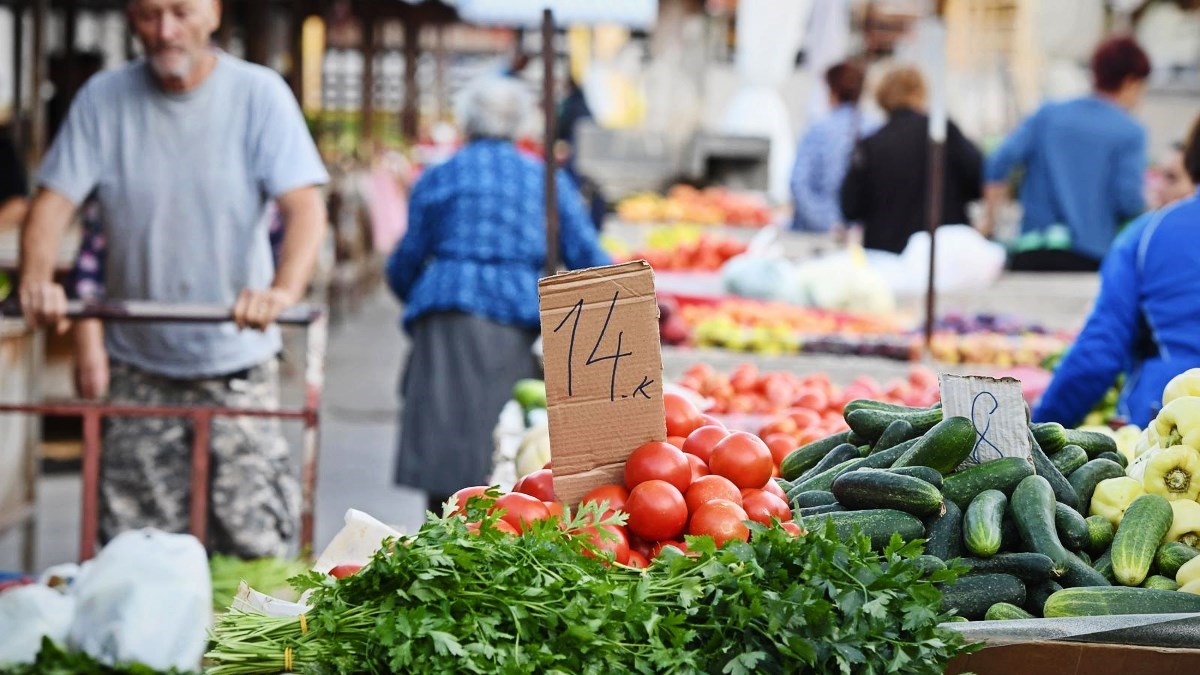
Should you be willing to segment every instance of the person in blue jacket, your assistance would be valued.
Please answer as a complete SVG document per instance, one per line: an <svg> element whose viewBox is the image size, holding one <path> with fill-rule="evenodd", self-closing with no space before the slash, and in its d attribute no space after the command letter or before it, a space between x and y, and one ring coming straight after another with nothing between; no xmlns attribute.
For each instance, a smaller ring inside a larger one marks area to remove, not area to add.
<svg viewBox="0 0 1200 675"><path fill-rule="evenodd" d="M1101 266L1101 291L1090 316L1033 413L1034 422L1054 421L1075 427L1112 385L1120 372L1128 375L1118 403L1118 414L1129 422L1144 428L1159 411L1162 391L1172 376L1200 365L1200 195L1193 190L1193 195L1137 219L1120 234ZM1184 165L1194 187L1200 180L1200 118L1196 119L1184 150Z"/></svg>

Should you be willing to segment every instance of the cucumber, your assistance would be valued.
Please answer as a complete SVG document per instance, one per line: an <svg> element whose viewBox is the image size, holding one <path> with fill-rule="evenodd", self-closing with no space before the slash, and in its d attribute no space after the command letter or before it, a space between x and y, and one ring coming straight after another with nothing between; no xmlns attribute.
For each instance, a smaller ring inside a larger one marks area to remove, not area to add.
<svg viewBox="0 0 1200 675"><path fill-rule="evenodd" d="M1101 454L1107 452L1117 453L1118 449L1114 438L1106 434L1100 432L1065 429L1063 435L1068 444L1078 445L1084 449L1090 459L1095 459Z"/></svg>
<svg viewBox="0 0 1200 675"><path fill-rule="evenodd" d="M1111 545L1115 530L1110 521L1102 516L1090 516L1084 520L1088 528L1088 544L1086 548L1091 554L1098 555L1107 550Z"/></svg>
<svg viewBox="0 0 1200 675"><path fill-rule="evenodd" d="M1080 446L1068 445L1060 451L1048 456L1050 460L1055 466L1064 476L1068 476L1077 469L1087 463L1088 459L1086 452Z"/></svg>
<svg viewBox="0 0 1200 675"><path fill-rule="evenodd" d="M849 430L810 443L795 450L788 454L780 464L780 476L786 480L793 481L817 463L831 451L847 441Z"/></svg>
<svg viewBox="0 0 1200 675"><path fill-rule="evenodd" d="M1066 548L1072 551L1081 551L1087 548L1090 542L1089 527L1082 515L1074 509L1062 503L1055 503L1055 526L1060 540Z"/></svg>
<svg viewBox="0 0 1200 675"><path fill-rule="evenodd" d="M830 490L835 479L844 473L859 468L887 468L906 451L907 444L902 444L893 448L875 454L846 461L823 472L795 484L793 492L797 494L810 490Z"/></svg>
<svg viewBox="0 0 1200 675"><path fill-rule="evenodd" d="M871 441L856 434L851 430L848 433L844 442L860 447L864 445L870 445Z"/></svg>
<svg viewBox="0 0 1200 675"><path fill-rule="evenodd" d="M844 506L836 503L830 504L820 505L798 509L795 514L801 517L817 516L823 514L839 512L843 512L847 510Z"/></svg>
<svg viewBox="0 0 1200 675"><path fill-rule="evenodd" d="M1048 618L1145 614L1200 613L1200 595L1155 589L1120 587L1101 588L1068 588L1051 595L1045 603L1044 616Z"/></svg>
<svg viewBox="0 0 1200 675"><path fill-rule="evenodd" d="M825 491L813 490L801 493L789 501L794 508L805 508L833 504L837 502L836 498L831 492Z"/></svg>
<svg viewBox="0 0 1200 675"><path fill-rule="evenodd" d="M1089 567L1064 547L1058 537L1055 525L1055 503L1053 491L1048 481L1040 476L1034 475L1023 480L1014 491L1011 501L1011 509L1022 540L1034 552L1041 553L1050 557L1066 586L1107 585L1106 580L1093 569Z"/></svg>
<svg viewBox="0 0 1200 675"><path fill-rule="evenodd" d="M1156 568L1159 574L1173 578L1183 565L1200 554L1200 550L1179 542L1168 542L1159 547L1155 558Z"/></svg>
<svg viewBox="0 0 1200 675"><path fill-rule="evenodd" d="M939 422L922 436L907 452L894 463L892 467L926 466L937 470L944 475L950 474L967 458L974 446L976 438L974 426L970 420L964 417L951 417Z"/></svg>
<svg viewBox="0 0 1200 675"><path fill-rule="evenodd" d="M1090 567L1094 566L1093 565L1093 561L1090 555L1086 551L1082 550L1074 551L1074 553L1084 564Z"/></svg>
<svg viewBox="0 0 1200 675"><path fill-rule="evenodd" d="M1147 494L1136 498L1126 511L1115 534L1111 550L1114 575L1121 584L1127 586L1137 586L1146 578L1153 563L1157 551L1172 523L1173 511L1168 500L1160 495Z"/></svg>
<svg viewBox="0 0 1200 675"><path fill-rule="evenodd" d="M895 446L905 441L913 439L918 435L911 424L907 420L901 419L896 419L889 424L873 447L871 453L879 452Z"/></svg>
<svg viewBox="0 0 1200 675"><path fill-rule="evenodd" d="M986 490L978 495L970 504L964 513L963 520L963 538L966 549L974 555L985 558L997 554L1001 546L1001 527L1007 504L1007 499L1003 493L996 490Z"/></svg>
<svg viewBox="0 0 1200 675"><path fill-rule="evenodd" d="M1048 481L1054 493L1056 500L1078 510L1080 509L1078 496L1066 477L1052 463L1037 443L1032 433L1030 433L1031 451L1035 473Z"/></svg>
<svg viewBox="0 0 1200 675"><path fill-rule="evenodd" d="M1052 455L1060 451L1070 444L1067 439L1065 427L1058 423L1052 422L1031 425L1030 430L1045 453Z"/></svg>
<svg viewBox="0 0 1200 675"><path fill-rule="evenodd" d="M917 568L921 570L923 576L929 576L935 572L945 570L947 567L944 561L932 555L924 554L911 559L911 561Z"/></svg>
<svg viewBox="0 0 1200 675"><path fill-rule="evenodd" d="M1037 582L1052 578L1054 574L1054 563L1049 557L1038 553L1002 553L986 558L966 558L962 561L971 567L971 573L998 573L1009 574L1029 582Z"/></svg>
<svg viewBox="0 0 1200 675"><path fill-rule="evenodd" d="M873 441L878 441L882 436L888 425L898 419L906 420L913 428L915 434L920 435L924 434L942 420L943 414L940 409L922 409L912 412L901 412L865 409L857 409L845 414L846 421L852 431L860 437Z"/></svg>
<svg viewBox="0 0 1200 675"><path fill-rule="evenodd" d="M939 401L930 407L914 407L891 403L870 399L856 399L847 403L843 409L843 414L848 415L854 411L862 409L904 414L915 414L941 408L941 404Z"/></svg>
<svg viewBox="0 0 1200 675"><path fill-rule="evenodd" d="M1001 525L1001 550L1015 552L1028 552L1023 550L1021 537L1011 513L1006 513Z"/></svg>
<svg viewBox="0 0 1200 675"><path fill-rule="evenodd" d="M785 494L790 491L792 487L792 483L786 480L779 477L772 478L775 482L775 483Z"/></svg>
<svg viewBox="0 0 1200 675"><path fill-rule="evenodd" d="M948 560L961 556L962 552L962 511L957 505L947 500L945 506L945 512L940 515L930 516L924 519L924 525L926 532L926 553L937 557L943 560Z"/></svg>
<svg viewBox="0 0 1200 675"><path fill-rule="evenodd" d="M1034 619L1034 615L1015 605L1005 602L1001 602L993 605L988 609L984 616L984 620L992 621L1003 620L1013 620Z"/></svg>
<svg viewBox="0 0 1200 675"><path fill-rule="evenodd" d="M941 585L942 597L941 610L972 620L982 619L990 607L996 603L1003 602L1015 605L1023 605L1026 599L1026 590L1024 584L1015 576L1004 574L981 574L962 577L954 582Z"/></svg>
<svg viewBox="0 0 1200 675"><path fill-rule="evenodd" d="M804 529L811 531L825 527L827 522L832 522L838 537L848 539L856 529L869 539L873 548L880 550L887 546L893 534L899 534L903 540L910 541L924 537L924 529L920 520L905 512L888 509L874 509L868 510L827 513L812 517L803 517L801 524Z"/></svg>
<svg viewBox="0 0 1200 675"><path fill-rule="evenodd" d="M1027 584L1027 599L1023 606L1028 611L1032 613L1035 617L1039 617L1043 615L1045 601L1053 594L1063 589L1061 585L1052 580L1046 580L1036 583L1032 583Z"/></svg>
<svg viewBox="0 0 1200 675"><path fill-rule="evenodd" d="M1095 459L1105 459L1116 462L1124 468L1128 469L1128 460L1123 454L1116 452L1104 452L1097 455Z"/></svg>
<svg viewBox="0 0 1200 675"><path fill-rule="evenodd" d="M1080 513L1084 513L1090 510L1092 497L1098 484L1104 480L1125 476L1125 471L1118 463L1103 459L1094 459L1072 473L1069 480L1078 497Z"/></svg>
<svg viewBox="0 0 1200 675"><path fill-rule="evenodd" d="M1111 584L1116 584L1116 579L1112 567L1111 551L1106 550L1101 556L1092 563L1092 567L1098 572Z"/></svg>
<svg viewBox="0 0 1200 675"><path fill-rule="evenodd" d="M793 481L794 486L843 462L860 458L861 454L858 447L844 442L834 448L807 471Z"/></svg>
<svg viewBox="0 0 1200 675"><path fill-rule="evenodd" d="M929 467L913 466L915 467L903 467L884 469L889 472L914 477L920 479L930 484L940 490L943 485L943 477L941 473Z"/></svg>
<svg viewBox="0 0 1200 675"><path fill-rule="evenodd" d="M1177 591L1180 585L1172 578L1161 575L1151 575L1145 579L1141 585L1142 588L1147 588L1170 591Z"/></svg>
<svg viewBox="0 0 1200 675"><path fill-rule="evenodd" d="M938 513L944 508L942 494L936 487L918 478L877 469L860 469L842 474L833 483L831 490L838 502L852 510L871 509L897 509L920 517Z"/></svg>
<svg viewBox="0 0 1200 675"><path fill-rule="evenodd" d="M1007 457L983 463L951 474L944 479L943 492L946 499L964 508L981 492L988 489L997 489L1009 497L1018 484L1025 478L1034 474L1033 465L1025 459L1016 457Z"/></svg>

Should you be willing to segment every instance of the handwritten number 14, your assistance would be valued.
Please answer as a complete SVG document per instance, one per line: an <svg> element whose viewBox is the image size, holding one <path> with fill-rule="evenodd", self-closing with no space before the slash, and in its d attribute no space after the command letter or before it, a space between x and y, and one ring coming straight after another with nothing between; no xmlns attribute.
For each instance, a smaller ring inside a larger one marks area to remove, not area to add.
<svg viewBox="0 0 1200 675"><path fill-rule="evenodd" d="M623 331L617 332L615 353L605 356L597 356L603 342L619 297L619 291L615 291L610 304L604 323L593 347L584 365L588 366L611 360L612 366L610 381L610 401L615 401L616 377L620 358L633 355L631 351L622 352ZM568 396L573 396L574 350L577 334L584 305L584 300L580 299L563 318L554 330L555 333L559 332L574 315L568 351L567 369L568 383ZM640 393L648 398L644 388L651 382L644 378L643 382L634 393Z"/></svg>

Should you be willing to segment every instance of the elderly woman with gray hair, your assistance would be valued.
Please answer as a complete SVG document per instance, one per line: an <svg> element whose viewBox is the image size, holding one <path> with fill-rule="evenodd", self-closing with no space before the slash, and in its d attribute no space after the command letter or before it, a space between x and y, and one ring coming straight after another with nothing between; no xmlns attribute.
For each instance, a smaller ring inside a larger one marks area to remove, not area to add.
<svg viewBox="0 0 1200 675"><path fill-rule="evenodd" d="M388 285L405 306L402 325L411 338L411 350L400 388L404 400L395 479L398 484L424 489L433 511L458 488L484 483L490 470L492 429L517 380L535 376L538 369L530 350L539 330L538 280L546 258L544 163L520 153L513 142L534 113L532 99L522 84L510 78L487 78L468 87L458 113L469 142L445 163L429 168L412 189L407 233L387 262ZM563 171L558 172L557 204L560 222L561 257L570 269L609 264L577 190Z"/></svg>

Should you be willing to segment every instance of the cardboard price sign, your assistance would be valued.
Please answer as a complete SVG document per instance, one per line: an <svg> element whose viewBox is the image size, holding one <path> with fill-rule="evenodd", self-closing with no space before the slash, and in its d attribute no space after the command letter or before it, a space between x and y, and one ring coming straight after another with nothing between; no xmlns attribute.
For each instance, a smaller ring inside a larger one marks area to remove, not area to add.
<svg viewBox="0 0 1200 675"><path fill-rule="evenodd" d="M976 432L976 443L971 453L961 466L966 467L1005 457L1020 457L1032 462L1027 410L1022 394L1020 381L1009 377L998 379L980 376L959 376L943 374L939 377L940 393L945 417L960 416L971 420Z"/></svg>
<svg viewBox="0 0 1200 675"><path fill-rule="evenodd" d="M576 505L588 491L603 484L623 482L623 465L630 452L646 442L666 439L662 385L662 366L653 271L645 261L576 271L542 279L539 288L550 438L556 498L565 504Z"/></svg>

